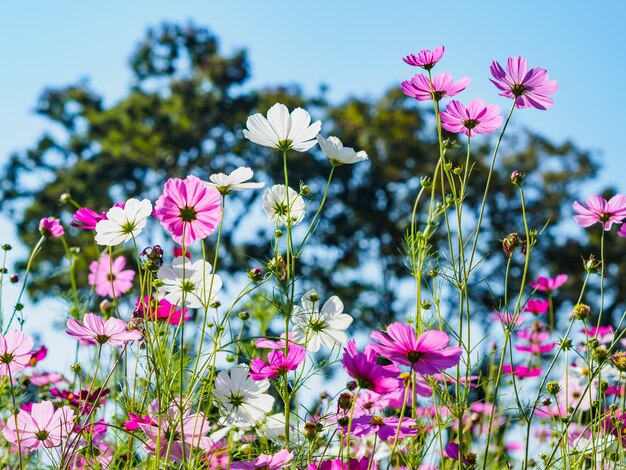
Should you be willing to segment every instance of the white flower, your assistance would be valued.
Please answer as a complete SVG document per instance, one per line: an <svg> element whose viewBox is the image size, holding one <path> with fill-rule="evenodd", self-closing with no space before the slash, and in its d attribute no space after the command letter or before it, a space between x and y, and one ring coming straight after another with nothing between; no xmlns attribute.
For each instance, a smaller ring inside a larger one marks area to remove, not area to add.
<svg viewBox="0 0 626 470"><path fill-rule="evenodd" d="M294 324L293 337L296 342L304 343L308 351L317 352L322 344L329 348L345 343L348 338L344 331L351 325L353 318L349 315L343 313L344 306L342 302L337 296L333 296L326 301L320 311L318 298L315 290L309 290L302 298L302 307L294 306L292 318Z"/></svg>
<svg viewBox="0 0 626 470"><path fill-rule="evenodd" d="M210 182L206 183L207 186L214 187L223 195L229 194L234 191L241 191L251 189L261 189L266 184L263 182L245 182L253 177L253 171L247 167L239 167L228 175L221 173L214 174L210 176Z"/></svg>
<svg viewBox="0 0 626 470"><path fill-rule="evenodd" d="M317 121L310 125L311 118L308 112L301 108L296 108L290 115L288 109L284 104L276 103L267 111L267 118L258 112L248 118L246 124L247 128L243 132L245 137L253 142L263 146L285 150L291 149L302 152L307 151L316 144L315 138L321 128L321 121Z"/></svg>
<svg viewBox="0 0 626 470"><path fill-rule="evenodd" d="M294 226L301 222L305 214L305 203L302 197L296 191L291 188L286 189L285 185L275 185L270 188L266 189L263 196L263 208L270 220L277 225L287 225L288 215L290 216L291 222L290 226ZM290 210L288 210L287 198L289 201Z"/></svg>
<svg viewBox="0 0 626 470"><path fill-rule="evenodd" d="M95 240L99 245L115 246L128 241L140 234L146 223L146 221L152 212L152 204L148 199L140 200L131 197L124 205L124 207L113 207L106 214L107 220L102 220L97 223Z"/></svg>
<svg viewBox="0 0 626 470"><path fill-rule="evenodd" d="M356 152L353 148L348 147L344 147L341 141L336 137L330 136L326 140L322 136L318 135L316 138L322 150L331 163L336 166L344 164L352 164L369 159L365 151L360 151Z"/></svg>
<svg viewBox="0 0 626 470"><path fill-rule="evenodd" d="M158 289L161 296L174 305L183 306L183 295L185 306L192 308L207 307L216 300L216 295L222 286L222 279L216 274L212 275L212 268L211 264L201 259L192 264L185 256L176 258L171 266L163 265L157 273L158 278L163 282L163 286Z"/></svg>
<svg viewBox="0 0 626 470"><path fill-rule="evenodd" d="M225 371L220 372L215 381L214 395L225 413L225 424L233 426L252 426L263 419L272 409L275 398L266 393L270 385L268 380L255 381L248 375L249 369L247 365L237 365L229 373Z"/></svg>

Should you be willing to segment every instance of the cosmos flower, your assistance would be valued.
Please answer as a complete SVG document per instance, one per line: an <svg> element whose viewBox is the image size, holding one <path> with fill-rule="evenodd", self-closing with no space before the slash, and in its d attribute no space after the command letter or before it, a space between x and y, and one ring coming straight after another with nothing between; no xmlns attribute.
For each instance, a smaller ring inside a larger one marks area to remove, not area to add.
<svg viewBox="0 0 626 470"><path fill-rule="evenodd" d="M305 203L302 197L296 191L291 188L286 188L285 185L279 184L265 190L263 197L263 208L269 219L273 223L278 226L283 226L287 225L294 226L300 223L304 217L305 213Z"/></svg>
<svg viewBox="0 0 626 470"><path fill-rule="evenodd" d="M393 417L383 417L376 415L371 416L367 415L356 418L352 420L352 431L355 437L368 436L377 433L379 440L386 441L393 437L401 438L405 436L412 436L418 433L415 420L408 418L403 418L401 423L399 418Z"/></svg>
<svg viewBox="0 0 626 470"><path fill-rule="evenodd" d="M0 334L0 376L9 376L14 377L14 374L28 366L32 356L33 342L32 338L17 330L11 330L6 335Z"/></svg>
<svg viewBox="0 0 626 470"><path fill-rule="evenodd" d="M90 272L88 279L89 285L94 286L97 294L103 297L118 298L132 288L135 274L134 270L123 270L126 264L126 260L122 255L111 261L110 255L105 253L100 256L99 260L92 261L89 266Z"/></svg>
<svg viewBox="0 0 626 470"><path fill-rule="evenodd" d="M439 101L445 97L448 98L456 95L464 90L470 82L469 77L463 77L455 83L451 74L447 73L436 75L432 78L432 88L429 76L422 74L417 74L410 80L402 81L402 90L405 95L412 97L420 101L434 100Z"/></svg>
<svg viewBox="0 0 626 470"><path fill-rule="evenodd" d="M334 136L330 136L326 139L320 135L317 135L317 140L322 150L333 166L337 166L345 164L352 164L369 159L365 151L356 151L352 148L343 146L341 140Z"/></svg>
<svg viewBox="0 0 626 470"><path fill-rule="evenodd" d="M401 381L398 378L400 371L395 365L379 365L377 362L377 356L373 348L369 344L362 353L358 352L355 341L351 339L344 349L342 364L347 373L356 380L357 385L361 388L373 391L380 394L385 394L402 387Z"/></svg>
<svg viewBox="0 0 626 470"><path fill-rule="evenodd" d="M177 257L171 266L164 265L158 270L157 275L162 282L159 292L162 298L175 306L184 306L192 308L208 308L216 299L217 293L222 287L222 281L219 275L212 273L212 265L201 258L192 264L186 257Z"/></svg>
<svg viewBox="0 0 626 470"><path fill-rule="evenodd" d="M86 230L95 230L96 226L99 221L107 219L105 212L99 214L91 209L85 207L76 211L74 215L74 220L69 223L74 227Z"/></svg>
<svg viewBox="0 0 626 470"><path fill-rule="evenodd" d="M441 59L444 54L445 50L445 46L438 46L431 51L426 49L422 50L417 54L410 54L402 59L403 61L409 65L417 67L421 67L426 70L432 69L437 62Z"/></svg>
<svg viewBox="0 0 626 470"><path fill-rule="evenodd" d="M265 184L264 182L248 182L253 176L253 171L247 167L239 167L227 175L223 173L212 174L210 177L210 182L206 183L207 186L215 188L223 195L231 194L231 192L258 189L262 188Z"/></svg>
<svg viewBox="0 0 626 470"><path fill-rule="evenodd" d="M378 332L371 332L371 338L379 343L371 346L380 355L387 358L396 363L411 366L417 373L433 375L454 366L459 363L462 352L462 347L447 347L450 340L445 332L434 330L425 331L417 338L413 326L397 322L387 326L386 333Z"/></svg>
<svg viewBox="0 0 626 470"><path fill-rule="evenodd" d="M183 314L183 308L177 308L166 299L160 299L157 301L153 296L144 296L144 299L137 299L135 306L135 311L136 315L148 321L164 321L172 325L179 325L182 321L186 322L191 318L186 307Z"/></svg>
<svg viewBox="0 0 626 470"><path fill-rule="evenodd" d="M58 238L64 235L64 229L59 220L53 217L47 217L40 220L39 226L39 230L42 236L46 238Z"/></svg>
<svg viewBox="0 0 626 470"><path fill-rule="evenodd" d="M259 357L252 360L250 364L250 375L254 380L275 379L279 376L283 376L289 371L296 370L299 365L303 362L306 356L306 350L290 341L287 347L288 352L285 356L285 340L279 341L274 341L262 339L256 342L256 346L260 348L271 348L266 361Z"/></svg>
<svg viewBox="0 0 626 470"><path fill-rule="evenodd" d="M213 187L209 187L201 180L194 176L189 176L185 179L171 178L167 180L164 186L163 193L157 200L155 204L155 215L165 229L169 232L176 243L189 246L197 240L204 239L213 233L217 227L222 216L221 199L219 191Z"/></svg>
<svg viewBox="0 0 626 470"><path fill-rule="evenodd" d="M523 310L537 316L544 314L549 310L549 301L540 299L529 299L526 303Z"/></svg>
<svg viewBox="0 0 626 470"><path fill-rule="evenodd" d="M559 88L555 80L550 80L547 71L540 67L536 67L528 70L528 65L526 59L518 56L507 59L506 72L498 62L493 61L490 68L493 79L489 80L501 91L500 95L508 98L515 99L515 107L520 108L534 107L541 110L548 110L553 104L553 99L548 96L556 92Z"/></svg>
<svg viewBox="0 0 626 470"><path fill-rule="evenodd" d="M613 223L619 224L626 216L626 195L622 194L617 194L607 201L601 196L597 195L590 196L586 201L586 204L575 201L573 206L574 210L578 215L574 215L574 219L581 227L588 227L596 223L600 223L605 231L610 230Z"/></svg>
<svg viewBox="0 0 626 470"><path fill-rule="evenodd" d="M317 121L311 124L311 118L308 112L301 108L297 108L290 113L285 105L276 102L267 112L267 118L258 112L247 119L246 128L243 132L246 139L263 146L284 150L292 149L299 152L307 151L315 145L315 138L321 128L321 121Z"/></svg>
<svg viewBox="0 0 626 470"><path fill-rule="evenodd" d="M273 455L269 455L263 454L251 461L241 462L233 462L230 466L231 469L236 470L254 470L258 469L269 470L279 470L288 467L293 457L292 453L285 449L284 449Z"/></svg>
<svg viewBox="0 0 626 470"><path fill-rule="evenodd" d="M66 332L71 336L75 337L83 344L108 344L115 347L122 347L127 343L141 338L141 333L136 330L129 330L127 324L122 320L114 317L110 318L105 321L98 315L91 313L86 313L83 318L83 324L72 318L68 319Z"/></svg>
<svg viewBox="0 0 626 470"><path fill-rule="evenodd" d="M555 278L551 278L542 276L537 277L536 281L530 283L530 286L538 291L545 292L549 295L555 290L563 285L568 280L568 276L565 274L558 274Z"/></svg>
<svg viewBox="0 0 626 470"><path fill-rule="evenodd" d="M123 207L117 205L111 208L106 214L106 218L97 222L95 227L96 233L95 240L99 245L114 246L124 243L138 236L145 226L147 219L152 214L152 205L150 201L146 199L140 201L132 197L124 203Z"/></svg>
<svg viewBox="0 0 626 470"><path fill-rule="evenodd" d="M458 101L453 100L446 106L446 110L441 113L441 124L443 128L450 132L456 133L460 132L471 137L480 134L489 134L499 127L502 123L503 119L499 112L499 107L494 105L485 105L482 100L476 99L471 101L467 107Z"/></svg>
<svg viewBox="0 0 626 470"><path fill-rule="evenodd" d="M17 444L19 439L20 445L30 449L47 448L59 446L64 438L68 436L74 426L73 420L75 413L69 406L64 406L55 410L52 400L32 404L31 412L20 410L17 416L17 420L10 418L6 420L5 427L2 432L7 441L13 444Z"/></svg>
<svg viewBox="0 0 626 470"><path fill-rule="evenodd" d="M508 374L512 374L519 378L523 378L534 377L541 375L543 369L539 368L530 368L526 366L520 365L511 366L510 364L504 364L502 368L503 373Z"/></svg>

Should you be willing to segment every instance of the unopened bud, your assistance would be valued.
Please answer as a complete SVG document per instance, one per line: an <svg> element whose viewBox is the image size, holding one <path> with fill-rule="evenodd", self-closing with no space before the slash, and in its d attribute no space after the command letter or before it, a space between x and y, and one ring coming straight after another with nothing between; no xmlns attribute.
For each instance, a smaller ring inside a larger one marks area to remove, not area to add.
<svg viewBox="0 0 626 470"><path fill-rule="evenodd" d="M348 392L344 392L342 393L341 393L338 399L338 406L340 409L347 410L351 409L354 399L353 394L352 394Z"/></svg>
<svg viewBox="0 0 626 470"><path fill-rule="evenodd" d="M244 321L248 320L250 318L250 314L246 311L241 311L243 312L239 312L238 315L239 318Z"/></svg>
<svg viewBox="0 0 626 470"><path fill-rule="evenodd" d="M19 276L18 274L14 274L10 276L10 282L14 284L18 283L19 281Z"/></svg>
<svg viewBox="0 0 626 470"><path fill-rule="evenodd" d="M510 175L510 179L511 183L515 185L520 186L524 180L526 175L522 172L518 170L514 170Z"/></svg>
<svg viewBox="0 0 626 470"><path fill-rule="evenodd" d="M587 319L590 315L591 311L589 305L579 303L574 306L570 316L572 318L583 321Z"/></svg>
<svg viewBox="0 0 626 470"><path fill-rule="evenodd" d="M561 389L560 385L556 381L547 382L546 389L550 395L556 395Z"/></svg>
<svg viewBox="0 0 626 470"><path fill-rule="evenodd" d="M588 259L583 261L584 268L588 273L593 274L597 274L601 272L602 268L602 260L598 259L592 253Z"/></svg>

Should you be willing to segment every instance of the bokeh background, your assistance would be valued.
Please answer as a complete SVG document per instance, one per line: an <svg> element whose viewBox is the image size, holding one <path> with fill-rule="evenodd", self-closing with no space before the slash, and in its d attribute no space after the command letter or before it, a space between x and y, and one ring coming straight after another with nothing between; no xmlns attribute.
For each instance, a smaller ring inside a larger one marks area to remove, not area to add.
<svg viewBox="0 0 626 470"><path fill-rule="evenodd" d="M220 39L220 52L229 55L246 48L252 76L242 87L250 90L290 84L299 85L305 95L317 95L322 87L329 103L339 104L351 97L375 100L417 71L402 63L402 55L445 44L446 54L439 71L450 71L455 77L470 76L473 81L461 99L481 98L500 105L504 112L511 103L500 97L487 79L491 60L505 61L508 56L523 55L532 66L543 66L561 86L551 111L525 110L514 115L514 132L521 132L525 128L558 144L570 140L592 154L601 167L596 177L577 186L578 198L583 199L604 187L625 192L623 177L626 166L623 153L625 95L623 91L626 3L618 1L604 2L528 1L523 3L486 1L480 2L378 2L194 1L172 2L155 0L148 2L5 2L0 5L0 63L2 67L0 94L0 164L6 163L10 155L32 147L42 134L63 135L58 126L34 112L42 89L86 82L110 107L127 95L133 81L128 59L148 27L156 27L164 21L208 27ZM27 303L28 330L46 331L46 342L62 346L63 335L54 333L52 326L64 316L59 302ZM13 260L23 259L27 253L18 236L4 200L0 217L0 241L14 245ZM67 349L50 347L52 361L68 361ZM10 307L17 291L14 286L5 287L4 308ZM571 214L571 199L562 201L563 214ZM563 229L581 237L579 229L565 223Z"/></svg>

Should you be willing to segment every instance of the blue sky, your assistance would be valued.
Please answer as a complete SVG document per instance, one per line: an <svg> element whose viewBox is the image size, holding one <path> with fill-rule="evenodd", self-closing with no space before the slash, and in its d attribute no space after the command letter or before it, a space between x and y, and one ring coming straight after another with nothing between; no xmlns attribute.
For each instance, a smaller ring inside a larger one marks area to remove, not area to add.
<svg viewBox="0 0 626 470"><path fill-rule="evenodd" d="M41 1L0 3L0 62L2 69L0 92L0 164L10 152L28 147L50 125L33 113L38 95L45 86L58 86L84 79L111 104L125 94L129 86L128 57L147 27L164 21L192 21L210 27L222 41L222 52L229 53L241 48L248 49L253 73L252 86L296 82L312 93L323 83L330 86L330 97L336 101L351 95L374 97L416 72L400 60L405 54L445 44L447 52L438 70L472 78L472 83L459 99L481 98L507 109L511 102L498 96L488 79L490 60L505 61L508 56L523 55L532 66L543 66L560 85L554 108L547 112L526 109L515 114L514 123L532 128L559 142L570 137L582 147L599 152L604 167L599 184L613 183L622 193L626 191L622 178L625 167L621 140L626 99L623 89L626 2L612 1L598 3L555 1L498 2L336 1L320 0L313 2L214 0L105 2ZM3 241L16 244L10 221L0 215ZM581 188L580 198L586 198L594 187Z"/></svg>

